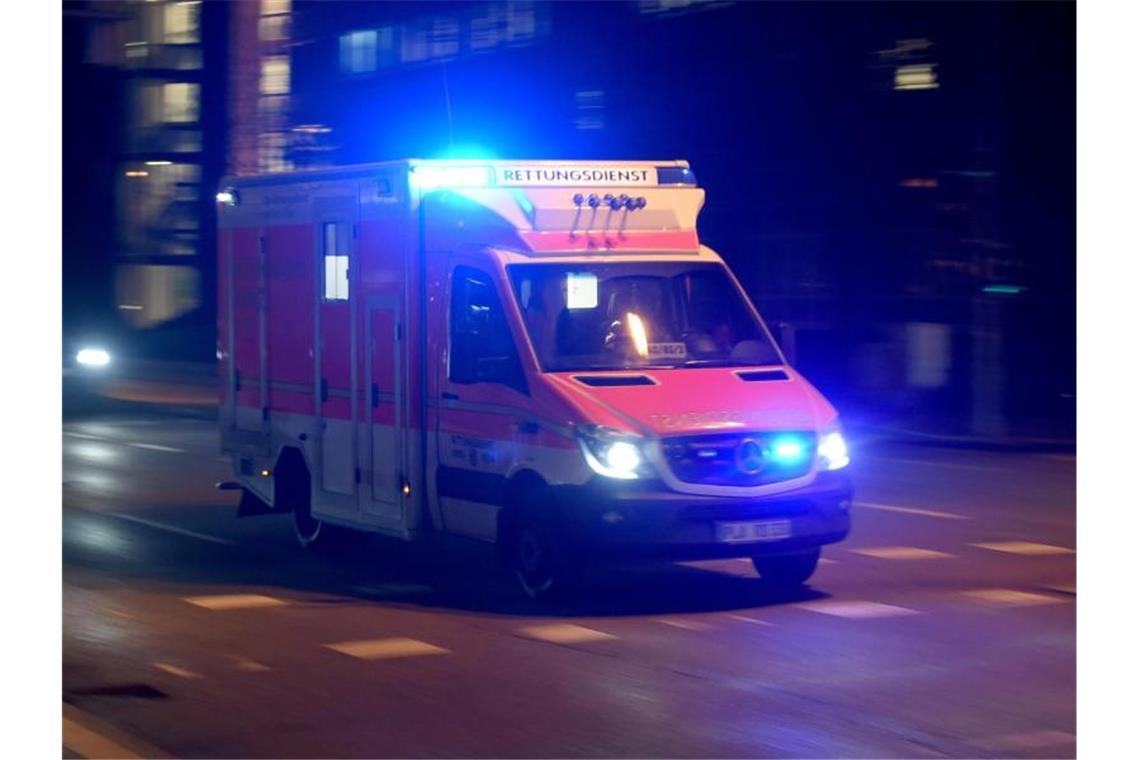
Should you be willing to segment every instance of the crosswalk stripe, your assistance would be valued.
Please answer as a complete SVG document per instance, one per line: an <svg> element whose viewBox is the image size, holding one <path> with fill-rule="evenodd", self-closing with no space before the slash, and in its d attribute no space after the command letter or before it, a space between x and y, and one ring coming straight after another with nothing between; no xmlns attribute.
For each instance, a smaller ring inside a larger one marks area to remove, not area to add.
<svg viewBox="0 0 1140 760"><path fill-rule="evenodd" d="M882 511L916 515L941 519L956 520L969 520L969 517L949 512L911 507L859 501L854 503L856 507Z"/></svg>
<svg viewBox="0 0 1140 760"><path fill-rule="evenodd" d="M797 605L798 608L818 613L847 618L860 619L903 616L920 614L917 610L893 605L869 601L840 601L833 601L811 602Z"/></svg>
<svg viewBox="0 0 1140 760"><path fill-rule="evenodd" d="M142 443L136 442L128 442L126 445L136 448L157 451L173 453L185 453L185 450L183 449L155 444Z"/></svg>
<svg viewBox="0 0 1140 760"><path fill-rule="evenodd" d="M416 639L396 637L379 639L350 641L326 644L323 646L334 651L354 657L368 660L397 658L430 655L449 654L450 650Z"/></svg>
<svg viewBox="0 0 1140 760"><path fill-rule="evenodd" d="M1028 606L1064 603L1069 600L1060 597L1016 590L995 588L996 589L976 589L960 592L964 595L981 602L993 605L1016 606Z"/></svg>
<svg viewBox="0 0 1140 760"><path fill-rule="evenodd" d="M880 559L897 560L917 560L950 558L954 555L938 551L916 547L898 546L900 547L876 547L860 549L849 549L851 552Z"/></svg>
<svg viewBox="0 0 1140 760"><path fill-rule="evenodd" d="M654 621L658 623L682 629L696 631L703 631L711 629L711 625L703 622L674 618L655 618Z"/></svg>
<svg viewBox="0 0 1140 760"><path fill-rule="evenodd" d="M155 668L176 676L187 679L198 679L202 677L198 674L175 665L163 662L153 662L152 664Z"/></svg>
<svg viewBox="0 0 1140 760"><path fill-rule="evenodd" d="M519 630L520 634L528 638L555 643L564 644L616 639L614 635L583 626L566 623L557 623L525 627Z"/></svg>
<svg viewBox="0 0 1140 760"><path fill-rule="evenodd" d="M226 595L212 595L184 597L184 601L196 606L216 611L226 610L260 608L284 606L289 604L289 602L268 596L255 594L228 594Z"/></svg>
<svg viewBox="0 0 1140 760"><path fill-rule="evenodd" d="M1002 541L1000 542L984 542L970 544L975 547L994 551L1032 556L1070 554L1074 554L1076 550L1060 546L1023 541Z"/></svg>
<svg viewBox="0 0 1140 760"><path fill-rule="evenodd" d="M730 613L726 613L725 616L729 619L752 624L772 627L773 623L763 620L744 615Z"/></svg>

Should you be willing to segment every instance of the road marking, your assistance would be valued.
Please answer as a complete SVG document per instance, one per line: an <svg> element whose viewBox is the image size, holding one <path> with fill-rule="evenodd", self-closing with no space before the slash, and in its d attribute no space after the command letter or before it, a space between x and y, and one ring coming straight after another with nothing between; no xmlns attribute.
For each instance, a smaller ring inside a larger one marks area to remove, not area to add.
<svg viewBox="0 0 1140 760"><path fill-rule="evenodd" d="M818 561L820 565L830 565L839 564L841 563L837 560L826 558L821 557Z"/></svg>
<svg viewBox="0 0 1140 760"><path fill-rule="evenodd" d="M198 679L202 677L198 674L172 664L161 662L152 662L153 666L163 671L176 676L187 679Z"/></svg>
<svg viewBox="0 0 1140 760"><path fill-rule="evenodd" d="M969 544L973 546L994 551L1032 556L1045 555L1074 554L1075 550L1060 546L1021 541L1007 541L1005 542L986 542Z"/></svg>
<svg viewBox="0 0 1140 760"><path fill-rule="evenodd" d="M262 672L271 671L270 667L261 663L251 660L239 658L235 664L236 668L244 672Z"/></svg>
<svg viewBox="0 0 1140 760"><path fill-rule="evenodd" d="M1077 594L1076 583L1071 584L1061 584L1044 586L1046 589L1057 592L1074 596Z"/></svg>
<svg viewBox="0 0 1140 760"><path fill-rule="evenodd" d="M184 449L177 448L154 444L133 442L129 442L125 445L142 449L174 453L186 453Z"/></svg>
<svg viewBox="0 0 1140 760"><path fill-rule="evenodd" d="M185 597L182 600L193 605L212 610L225 610L259 608L283 606L288 605L289 602L268 596L255 594L228 594Z"/></svg>
<svg viewBox="0 0 1140 760"><path fill-rule="evenodd" d="M1008 589L978 589L960 592L964 595L988 604L1010 606L1028 606L1063 603L1068 600L1053 596Z"/></svg>
<svg viewBox="0 0 1140 760"><path fill-rule="evenodd" d="M748 616L730 613L726 613L725 617L734 620L762 626L772 626L774 623Z"/></svg>
<svg viewBox="0 0 1140 760"><path fill-rule="evenodd" d="M1041 731L1003 735L994 737L984 740L984 744L1009 749L1041 749L1052 746L1072 744L1076 742L1076 736L1070 733L1052 730L1043 730Z"/></svg>
<svg viewBox="0 0 1140 760"><path fill-rule="evenodd" d="M655 618L654 621L661 624L692 631L706 631L712 628L710 624L702 622L673 618Z"/></svg>
<svg viewBox="0 0 1140 760"><path fill-rule="evenodd" d="M163 523L157 522L118 512L99 512L101 514L144 525L161 530L218 544L233 545L233 541L181 528Z"/></svg>
<svg viewBox="0 0 1140 760"><path fill-rule="evenodd" d="M99 436L88 434L68 431L64 431L64 435L70 437L89 440L110 440Z"/></svg>
<svg viewBox="0 0 1140 760"><path fill-rule="evenodd" d="M847 551L880 559L897 560L919 560L951 558L955 555L937 551L916 547L897 546L899 547L879 547L860 549L851 549Z"/></svg>
<svg viewBox="0 0 1140 760"><path fill-rule="evenodd" d="M518 633L526 637L547 642L561 644L567 644L616 639L614 635L580 625L564 623L554 623L527 627L519 629Z"/></svg>
<svg viewBox="0 0 1140 760"><path fill-rule="evenodd" d="M106 608L106 612L114 616L130 620L134 620L137 618L135 616L126 612L113 608Z"/></svg>
<svg viewBox="0 0 1140 760"><path fill-rule="evenodd" d="M917 610L888 604L868 601L840 601L831 601L812 602L796 605L799 608L823 614L855 619L862 619L903 616L920 614Z"/></svg>
<svg viewBox="0 0 1140 760"><path fill-rule="evenodd" d="M917 515L941 519L960 520L970 520L971 518L967 516L941 511L877 503L865 502L855 502L856 507L864 508L883 511Z"/></svg>
<svg viewBox="0 0 1140 760"><path fill-rule="evenodd" d="M370 660L399 658L429 655L448 654L449 650L426 642L409 638L384 638L382 639L362 640L325 644L325 648L360 659Z"/></svg>

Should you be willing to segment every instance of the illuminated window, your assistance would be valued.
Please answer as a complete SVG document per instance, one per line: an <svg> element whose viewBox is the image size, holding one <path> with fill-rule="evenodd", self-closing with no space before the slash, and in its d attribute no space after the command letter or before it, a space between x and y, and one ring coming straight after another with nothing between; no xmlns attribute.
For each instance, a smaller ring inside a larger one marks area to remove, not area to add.
<svg viewBox="0 0 1140 760"><path fill-rule="evenodd" d="M377 47L378 35L376 30L364 30L347 33L340 37L340 63L342 71L355 74L375 71L377 67Z"/></svg>
<svg viewBox="0 0 1140 760"><path fill-rule="evenodd" d="M290 93L290 62L288 56L267 56L262 59L261 66L260 92L265 95L278 95Z"/></svg>
<svg viewBox="0 0 1140 760"><path fill-rule="evenodd" d="M347 223L325 222L322 226L322 254L324 265L324 301L346 301L349 297L349 273L348 228Z"/></svg>
<svg viewBox="0 0 1140 760"><path fill-rule="evenodd" d="M165 5L163 9L163 38L166 43L177 44L191 44L199 41L199 12L200 4L196 2L176 2Z"/></svg>
<svg viewBox="0 0 1140 760"><path fill-rule="evenodd" d="M278 15L280 16L264 16L259 19L258 27L260 40L265 41L278 41L288 39L290 16Z"/></svg>
<svg viewBox="0 0 1140 760"><path fill-rule="evenodd" d="M282 14L289 14L291 11L291 0L261 0L261 8L260 13L264 16Z"/></svg>
<svg viewBox="0 0 1140 760"><path fill-rule="evenodd" d="M162 86L162 113L164 122L173 123L188 123L198 121L200 88L197 83L167 83Z"/></svg>

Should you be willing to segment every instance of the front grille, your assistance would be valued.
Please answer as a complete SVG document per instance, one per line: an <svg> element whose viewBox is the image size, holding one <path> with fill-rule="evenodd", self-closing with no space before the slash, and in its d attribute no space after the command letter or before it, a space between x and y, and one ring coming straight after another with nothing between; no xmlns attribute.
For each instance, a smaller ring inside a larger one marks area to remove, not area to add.
<svg viewBox="0 0 1140 760"><path fill-rule="evenodd" d="M810 470L816 452L816 435L806 431L766 431L745 433L741 432L672 437L662 440L662 448L666 461L676 477L683 482L694 484L747 487L779 482L803 476Z"/></svg>

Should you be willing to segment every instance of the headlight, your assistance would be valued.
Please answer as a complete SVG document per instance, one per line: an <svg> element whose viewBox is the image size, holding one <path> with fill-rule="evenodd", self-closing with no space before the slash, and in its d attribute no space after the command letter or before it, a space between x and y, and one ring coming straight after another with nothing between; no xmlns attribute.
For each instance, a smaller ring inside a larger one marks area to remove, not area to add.
<svg viewBox="0 0 1140 760"><path fill-rule="evenodd" d="M848 448L844 439L839 431L832 431L822 435L819 440L818 451L822 468L828 470L835 470L843 468L849 464Z"/></svg>
<svg viewBox="0 0 1140 760"><path fill-rule="evenodd" d="M108 352L102 349L96 348L84 348L79 350L76 356L76 362L80 365L90 367L103 367L110 363L110 356Z"/></svg>
<svg viewBox="0 0 1140 760"><path fill-rule="evenodd" d="M587 426L576 429L578 441L582 449L585 460L593 471L604 476L619 479L637 479L644 462L639 439L616 430L600 426Z"/></svg>

